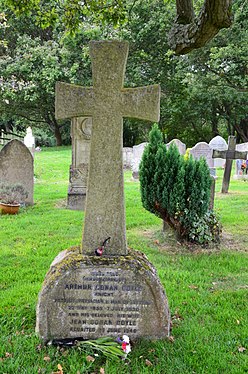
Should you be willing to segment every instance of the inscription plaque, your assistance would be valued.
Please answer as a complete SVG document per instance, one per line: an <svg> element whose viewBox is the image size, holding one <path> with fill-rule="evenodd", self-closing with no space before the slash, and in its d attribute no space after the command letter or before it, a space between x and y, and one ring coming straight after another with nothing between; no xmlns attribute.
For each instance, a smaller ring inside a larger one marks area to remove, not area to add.
<svg viewBox="0 0 248 374"><path fill-rule="evenodd" d="M73 253L66 251L60 259L52 264L39 298L38 309L39 320L37 322L37 329L44 341L60 339L85 339L96 338L100 336L121 336L125 334L130 335L133 339L141 337L154 338L169 336L169 314L166 296L156 274L155 270L143 254L137 251L129 251L129 256L123 256L112 258L85 257L79 254L79 250ZM71 265L68 267L68 260Z"/></svg>

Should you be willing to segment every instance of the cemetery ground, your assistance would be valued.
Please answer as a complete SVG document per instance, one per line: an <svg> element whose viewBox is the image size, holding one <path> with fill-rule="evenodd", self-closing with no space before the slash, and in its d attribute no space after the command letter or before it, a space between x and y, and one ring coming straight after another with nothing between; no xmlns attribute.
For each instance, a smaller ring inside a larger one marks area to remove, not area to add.
<svg viewBox="0 0 248 374"><path fill-rule="evenodd" d="M156 268L167 294L172 318L171 338L154 342L142 341L134 344L126 361L118 360L106 360L103 355L94 356L94 351L75 348L65 348L43 345L35 333L36 305L42 283L52 261L59 252L81 242L82 230L83 212L66 209L69 167L71 159L71 152L69 147L45 149L35 155L35 181L34 206L22 209L18 216L0 216L0 241L1 245L0 258L0 339L0 373L56 373L60 374L95 373L193 373L244 373L248 371L248 328L247 297L248 281L247 277L248 253L248 182L231 180L229 194L220 194L223 171L219 168L216 189L215 210L219 212L223 227L223 236L220 246L207 248L179 243L170 231L162 233L162 222L143 208L141 204L138 182L132 182L130 171L125 172L125 189L127 236L129 246L145 253Z"/></svg>

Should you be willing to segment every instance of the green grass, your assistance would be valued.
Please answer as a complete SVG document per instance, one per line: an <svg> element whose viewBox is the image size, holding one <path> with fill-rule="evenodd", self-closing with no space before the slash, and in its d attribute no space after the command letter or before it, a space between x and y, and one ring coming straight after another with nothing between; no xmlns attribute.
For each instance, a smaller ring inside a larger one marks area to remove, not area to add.
<svg viewBox="0 0 248 374"><path fill-rule="evenodd" d="M228 195L220 195L222 170L218 170L215 206L220 215L224 228L223 240L219 248L203 249L197 246L189 247L180 244L169 230L163 235L161 221L153 215L144 210L140 202L139 183L131 180L131 172L125 172L125 185L128 246L144 252L155 266L168 297L172 318L171 340L163 340L155 342L142 341L135 345L126 362L120 360L112 362L100 356L93 362L87 362L86 357L91 351L81 351L77 348L61 349L51 346L43 346L35 333L36 306L38 294L47 271L54 258L60 251L81 242L84 212L66 210L66 201L69 167L71 160L70 147L45 149L35 155L35 206L21 210L18 216L0 216L0 337L0 373L31 373L42 373L49 374L58 371L58 363L62 366L64 374L91 373L99 373L101 366L107 374L116 373L174 373L203 373L210 374L235 373L239 374L248 372L247 272L248 182L231 180L230 191ZM242 346L247 350L240 352Z"/></svg>

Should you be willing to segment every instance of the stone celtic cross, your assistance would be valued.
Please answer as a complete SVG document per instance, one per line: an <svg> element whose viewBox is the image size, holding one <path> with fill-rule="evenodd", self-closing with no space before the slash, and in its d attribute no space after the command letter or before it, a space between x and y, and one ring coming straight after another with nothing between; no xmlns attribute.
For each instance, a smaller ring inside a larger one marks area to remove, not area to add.
<svg viewBox="0 0 248 374"><path fill-rule="evenodd" d="M213 158L221 158L226 159L226 163L224 173L222 185L222 193L228 193L229 186L231 174L232 166L232 160L237 159L246 159L247 157L247 152L236 151L236 137L234 136L229 136L228 141L228 149L225 151L214 150L213 153Z"/></svg>
<svg viewBox="0 0 248 374"><path fill-rule="evenodd" d="M127 255L125 217L122 147L123 117L136 118L153 121L159 121L160 86L156 85L137 88L123 88L124 76L128 52L128 43L117 41L92 41L90 45L90 53L92 64L93 87L83 87L59 82L56 86L56 118L59 119L79 117L83 116L92 117L92 132L85 218L82 246L83 254L93 255L96 249L109 237L111 238L105 252L106 255Z"/></svg>

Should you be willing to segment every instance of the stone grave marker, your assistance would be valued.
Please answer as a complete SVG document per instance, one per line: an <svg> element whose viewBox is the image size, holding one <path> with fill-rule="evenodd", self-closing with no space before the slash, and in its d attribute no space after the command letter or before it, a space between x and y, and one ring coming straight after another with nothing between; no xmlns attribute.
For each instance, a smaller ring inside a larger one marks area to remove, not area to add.
<svg viewBox="0 0 248 374"><path fill-rule="evenodd" d="M241 167L242 164L246 163L246 160L237 159L236 161L236 165L234 179L248 180L248 175L247 170L243 171ZM236 146L236 151L247 152L247 156L248 154L248 142L244 143L238 144Z"/></svg>
<svg viewBox="0 0 248 374"><path fill-rule="evenodd" d="M214 150L217 150L224 151L228 149L227 141L226 143L225 139L220 136L216 136L209 142L209 146ZM224 168L225 164L225 160L224 160L220 158L214 158L214 167L220 167Z"/></svg>
<svg viewBox="0 0 248 374"><path fill-rule="evenodd" d="M172 140L168 143L166 145L167 148L169 148L171 144L175 144L177 146L178 150L181 155L184 155L186 151L186 145L178 139L174 139Z"/></svg>
<svg viewBox="0 0 248 374"><path fill-rule="evenodd" d="M133 147L133 152L132 169L132 177L136 180L138 180L139 176L139 167L142 157L143 153L145 148L148 143L146 142L144 142L138 145L134 146Z"/></svg>
<svg viewBox="0 0 248 374"><path fill-rule="evenodd" d="M198 142L194 147L190 149L189 153L196 159L201 159L199 158L204 157L206 160L209 167L212 168L214 165L212 156L213 152L210 146L205 142Z"/></svg>
<svg viewBox="0 0 248 374"><path fill-rule="evenodd" d="M216 150L213 151L213 158L222 158L226 160L225 168L224 173L222 184L222 188L221 192L224 193L228 193L229 186L231 174L232 166L232 161L235 159L246 159L247 157L247 152L236 151L236 137L234 136L229 136L228 141L228 150L224 151L220 151Z"/></svg>
<svg viewBox="0 0 248 374"><path fill-rule="evenodd" d="M92 63L93 87L86 88L63 83L56 84L56 118L87 116L92 117L92 128L89 171L85 218L82 247L77 247L60 253L54 261L45 279L38 301L36 329L43 341L67 339L89 339L107 335L115 337L128 334L132 340L141 337L157 339L168 336L169 332L170 315L166 296L154 268L141 252L127 249L126 238L123 182L122 141L122 120L124 116L144 119L158 122L160 89L157 85L138 88L123 88L124 74L129 46L126 42L110 41L90 42L90 52Z"/></svg>
<svg viewBox="0 0 248 374"><path fill-rule="evenodd" d="M0 182L8 184L14 184L21 183L28 193L28 196L25 201L25 204L29 205L33 205L33 198L34 176L34 164L33 157L31 153L24 143L18 140L14 139L9 142L1 149L0 154Z"/></svg>
<svg viewBox="0 0 248 374"><path fill-rule="evenodd" d="M73 118L71 122L72 155L72 163L70 166L70 173L68 193L67 206L69 209L76 210L84 210L85 208L86 195L88 172L89 166L90 146L90 142L92 123L92 118L88 117L80 117L78 118Z"/></svg>
<svg viewBox="0 0 248 374"><path fill-rule="evenodd" d="M28 127L26 131L26 134L24 138L24 143L26 146L30 151L33 157L34 157L35 149L35 139L32 133L32 131L31 127Z"/></svg>
<svg viewBox="0 0 248 374"><path fill-rule="evenodd" d="M131 147L124 147L123 150L123 165L124 169L130 169L132 168L133 156L133 148Z"/></svg>

